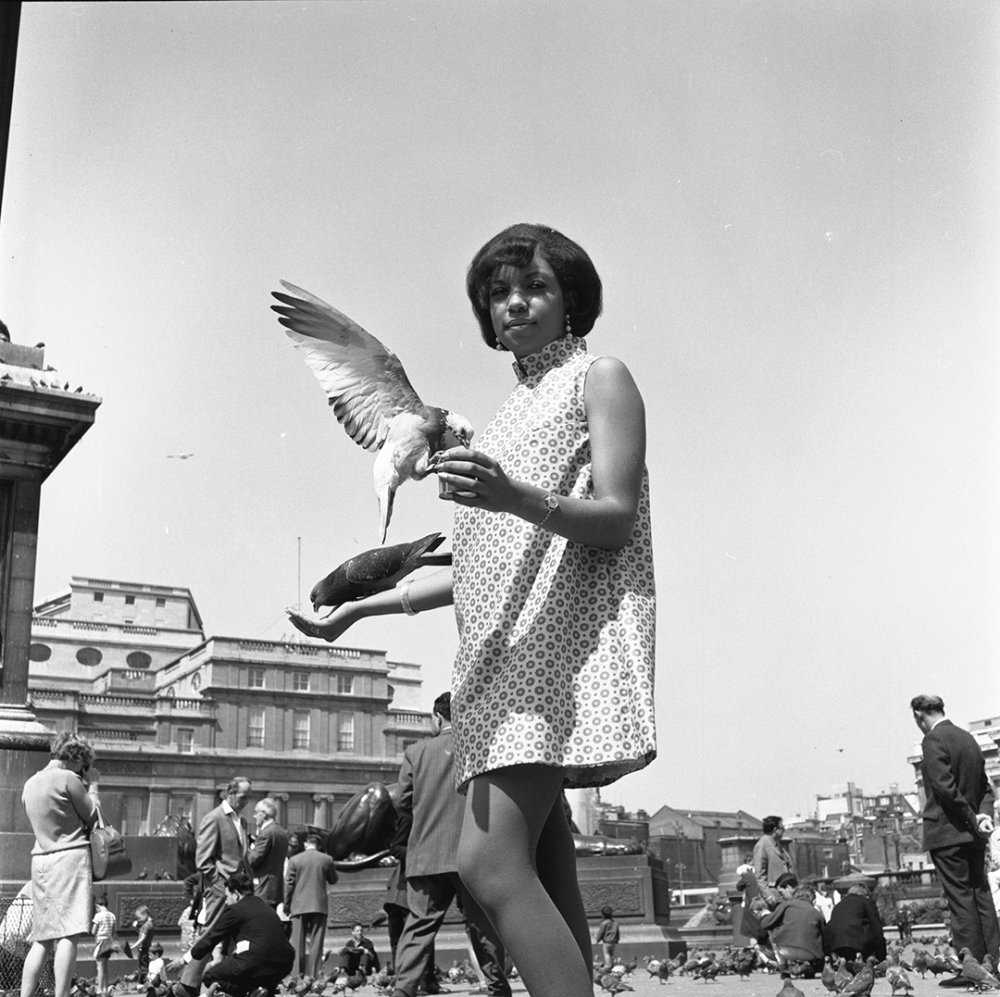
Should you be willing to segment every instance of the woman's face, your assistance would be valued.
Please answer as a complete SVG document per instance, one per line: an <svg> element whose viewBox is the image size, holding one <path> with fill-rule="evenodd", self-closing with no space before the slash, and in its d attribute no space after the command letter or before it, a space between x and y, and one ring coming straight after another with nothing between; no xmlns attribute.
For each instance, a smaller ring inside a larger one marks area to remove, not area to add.
<svg viewBox="0 0 1000 997"><path fill-rule="evenodd" d="M523 268L509 266L500 268L489 283L489 300L493 329L498 341L519 358L536 353L565 334L565 304L559 283L550 265L537 250L529 265Z"/></svg>

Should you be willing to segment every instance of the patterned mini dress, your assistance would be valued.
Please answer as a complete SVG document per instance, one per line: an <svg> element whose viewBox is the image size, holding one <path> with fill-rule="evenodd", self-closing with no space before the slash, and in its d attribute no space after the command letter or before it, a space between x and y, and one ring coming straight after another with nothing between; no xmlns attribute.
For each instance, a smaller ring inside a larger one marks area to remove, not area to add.
<svg viewBox="0 0 1000 997"><path fill-rule="evenodd" d="M454 597L460 639L452 680L452 709L456 754L456 782L460 789L475 775L519 764L534 763L563 768L566 787L601 786L649 764L656 756L654 700L655 595L647 474L644 468L638 512L632 536L621 550L608 550L576 543L512 515L457 505L453 538ZM513 365L519 382L475 446L497 460L508 476L573 499L593 497L590 441L584 403L585 379L594 361L582 339L568 335Z"/></svg>

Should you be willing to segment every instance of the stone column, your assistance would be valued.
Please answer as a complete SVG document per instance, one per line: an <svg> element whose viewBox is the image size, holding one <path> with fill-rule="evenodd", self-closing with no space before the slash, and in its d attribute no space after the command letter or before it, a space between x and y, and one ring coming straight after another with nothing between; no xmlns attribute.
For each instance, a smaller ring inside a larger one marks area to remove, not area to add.
<svg viewBox="0 0 1000 997"><path fill-rule="evenodd" d="M92 423L101 400L91 395L65 389L65 380L45 367L44 350L0 341L0 831L28 831L28 825L19 798L25 779L46 764L53 733L38 723L31 709L28 694L28 675L33 595L41 484Z"/></svg>

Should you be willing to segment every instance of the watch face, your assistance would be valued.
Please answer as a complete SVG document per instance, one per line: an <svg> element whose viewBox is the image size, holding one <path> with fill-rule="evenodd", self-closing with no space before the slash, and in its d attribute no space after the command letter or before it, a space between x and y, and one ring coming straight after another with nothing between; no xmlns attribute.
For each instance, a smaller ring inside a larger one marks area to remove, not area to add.
<svg viewBox="0 0 1000 997"><path fill-rule="evenodd" d="M557 495L552 494L546 495L546 505L547 509L553 511L557 509L559 504Z"/></svg>

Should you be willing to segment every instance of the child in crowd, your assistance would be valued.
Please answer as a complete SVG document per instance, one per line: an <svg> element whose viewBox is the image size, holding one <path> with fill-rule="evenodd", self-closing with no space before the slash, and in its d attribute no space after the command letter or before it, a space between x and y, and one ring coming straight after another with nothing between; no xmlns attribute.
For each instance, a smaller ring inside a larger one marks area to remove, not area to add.
<svg viewBox="0 0 1000 997"><path fill-rule="evenodd" d="M613 910L609 905L601 908L602 920L595 938L595 944L602 945L603 960L602 965L605 970L609 970L613 967L616 948L620 937L620 930L618 922L613 918Z"/></svg>
<svg viewBox="0 0 1000 997"><path fill-rule="evenodd" d="M135 945L135 951L138 962L139 979L145 978L149 968L151 946L153 941L154 929L154 923L148 906L142 905L135 910L133 925L139 933Z"/></svg>
<svg viewBox="0 0 1000 997"><path fill-rule="evenodd" d="M158 942L154 942L149 948L149 952L152 957L149 962L146 979L149 985L156 985L166 981L165 960L163 957L163 947Z"/></svg>
<svg viewBox="0 0 1000 997"><path fill-rule="evenodd" d="M96 968L96 987L99 994L106 994L108 989L108 962L112 953L118 950L114 939L117 917L108 909L108 897L103 894L95 899L95 913L92 921L91 932L94 936L95 942L93 954Z"/></svg>

